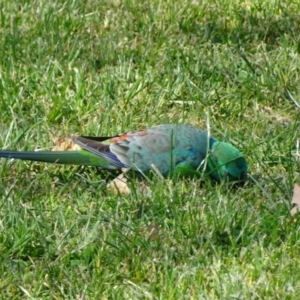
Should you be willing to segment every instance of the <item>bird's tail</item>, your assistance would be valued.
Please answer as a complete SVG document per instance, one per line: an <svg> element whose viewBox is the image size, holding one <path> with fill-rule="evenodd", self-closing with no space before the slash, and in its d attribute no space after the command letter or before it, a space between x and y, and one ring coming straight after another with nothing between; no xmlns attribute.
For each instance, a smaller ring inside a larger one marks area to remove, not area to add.
<svg viewBox="0 0 300 300"><path fill-rule="evenodd" d="M14 159L34 161L50 163L62 164L95 166L107 169L116 169L116 167L111 164L107 161L101 157L89 152L84 150L68 151L20 151L4 150L0 150L0 158Z"/></svg>

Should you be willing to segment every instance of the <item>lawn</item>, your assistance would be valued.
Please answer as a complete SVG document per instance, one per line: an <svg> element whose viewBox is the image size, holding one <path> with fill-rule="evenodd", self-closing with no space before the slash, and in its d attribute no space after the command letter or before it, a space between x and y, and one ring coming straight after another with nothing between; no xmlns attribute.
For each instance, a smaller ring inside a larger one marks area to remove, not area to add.
<svg viewBox="0 0 300 300"><path fill-rule="evenodd" d="M242 188L226 183L214 184L209 178L193 179L163 180L156 176L144 181L134 178L129 179L131 195L113 194L105 188L112 174L91 167L65 166L0 159L0 299L272 299L300 299L300 214L290 215L293 185L300 182L300 155L298 151L300 116L300 45L300 1L223 0L141 1L136 0L90 1L3 0L0 5L0 148L19 150L41 149L53 147L53 138L70 134L105 136L165 123L188 123L209 131L217 138L231 143L243 152L249 164L249 179Z"/></svg>

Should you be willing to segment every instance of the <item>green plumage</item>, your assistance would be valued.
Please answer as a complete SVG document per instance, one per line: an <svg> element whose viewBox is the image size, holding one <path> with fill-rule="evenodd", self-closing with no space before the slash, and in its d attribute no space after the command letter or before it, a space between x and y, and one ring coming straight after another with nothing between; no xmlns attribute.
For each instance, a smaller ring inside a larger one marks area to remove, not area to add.
<svg viewBox="0 0 300 300"><path fill-rule="evenodd" d="M160 171L163 176L176 175L192 176L199 174L199 170L205 170L213 178L217 180L221 180L226 178L230 180L245 180L248 166L246 161L241 152L229 143L221 142L210 136L206 132L189 125L181 125L165 124L150 128L146 130L131 132L111 137L93 137L75 136L71 138L74 143L82 148L82 150L66 151L32 151L26 152L22 151L0 150L0 157L63 164L70 164L94 166L111 170L129 168L139 172L147 174L154 166Z"/></svg>
<svg viewBox="0 0 300 300"><path fill-rule="evenodd" d="M94 154L84 150L66 151L20 151L4 150L0 150L0 157L5 158L11 158L16 159L33 161L51 163L61 164L78 165L93 166L105 168L110 169L111 165L108 161Z"/></svg>

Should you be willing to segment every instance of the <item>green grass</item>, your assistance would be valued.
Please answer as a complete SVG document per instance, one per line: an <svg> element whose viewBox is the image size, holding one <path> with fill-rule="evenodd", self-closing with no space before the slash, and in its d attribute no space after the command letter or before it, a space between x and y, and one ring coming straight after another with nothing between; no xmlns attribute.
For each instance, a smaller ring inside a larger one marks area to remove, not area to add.
<svg viewBox="0 0 300 300"><path fill-rule="evenodd" d="M220 140L229 141L244 153L249 163L250 180L242 189L223 184L216 185L207 180L201 183L194 180L163 181L154 177L148 184L152 194L143 192L137 179L130 182L134 192L128 196L114 195L105 190L109 174L94 169L0 160L0 299L300 299L300 217L289 214L293 183L299 182L299 156L296 145L299 135L299 110L285 95L288 90L300 104L299 76L300 72L299 1L208 1L140 1L136 0L120 1L15 1L3 0L0 5L0 147L11 149L49 148L52 144L52 137L71 133L89 135L108 135L164 123L188 123L206 129L208 124L212 134ZM153 228L159 232L151 234Z"/></svg>

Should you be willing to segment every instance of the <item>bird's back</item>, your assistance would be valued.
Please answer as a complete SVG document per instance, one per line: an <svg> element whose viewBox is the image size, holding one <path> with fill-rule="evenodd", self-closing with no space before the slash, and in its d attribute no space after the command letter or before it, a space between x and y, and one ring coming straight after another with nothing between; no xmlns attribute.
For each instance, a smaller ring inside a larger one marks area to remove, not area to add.
<svg viewBox="0 0 300 300"><path fill-rule="evenodd" d="M192 126L186 125L165 124L149 128L150 129L135 132L127 133L125 138L121 137L110 144L110 149L124 165L133 166L138 170L143 172L147 172L152 169L152 163L156 166L163 175L166 175L174 170L178 164L185 165L197 169L200 164L205 157L212 143L217 141L211 137L208 137L207 132L198 129Z"/></svg>

